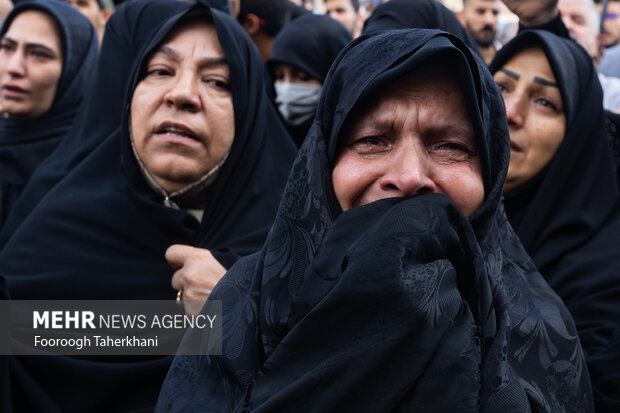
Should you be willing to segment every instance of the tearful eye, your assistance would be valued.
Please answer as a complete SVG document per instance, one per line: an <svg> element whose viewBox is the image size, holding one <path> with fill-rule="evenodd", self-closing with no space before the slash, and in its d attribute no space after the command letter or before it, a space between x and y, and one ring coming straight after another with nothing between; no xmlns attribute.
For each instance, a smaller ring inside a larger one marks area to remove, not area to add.
<svg viewBox="0 0 620 413"><path fill-rule="evenodd" d="M460 151L470 153L471 151L464 145L452 142L448 142L440 144L440 149L455 151Z"/></svg>
<svg viewBox="0 0 620 413"><path fill-rule="evenodd" d="M475 149L469 145L458 142L439 142L433 145L432 145L429 151L431 154L438 162L445 163L461 162L469 160L477 156Z"/></svg>
<svg viewBox="0 0 620 413"><path fill-rule="evenodd" d="M391 142L387 138L380 136L367 136L353 141L349 146L350 149L362 155L367 155L376 154L384 152L391 150L393 146Z"/></svg>
<svg viewBox="0 0 620 413"><path fill-rule="evenodd" d="M372 136L374 137L366 137L362 138L355 142L356 143L358 143L370 145L380 145L382 142L380 138L378 137Z"/></svg>

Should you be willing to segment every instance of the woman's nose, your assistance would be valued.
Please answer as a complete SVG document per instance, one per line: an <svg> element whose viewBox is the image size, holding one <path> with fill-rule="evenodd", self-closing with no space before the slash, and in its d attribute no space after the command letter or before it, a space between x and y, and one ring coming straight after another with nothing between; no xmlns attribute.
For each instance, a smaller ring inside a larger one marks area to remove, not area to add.
<svg viewBox="0 0 620 413"><path fill-rule="evenodd" d="M509 96L504 98L505 105L506 111L506 116L508 125L514 127L520 127L522 126L527 115L526 99L522 94L518 93L514 93Z"/></svg>
<svg viewBox="0 0 620 413"><path fill-rule="evenodd" d="M8 58L7 66L6 67L8 73L15 77L22 77L26 74L24 58L22 54L18 51L14 51Z"/></svg>
<svg viewBox="0 0 620 413"><path fill-rule="evenodd" d="M196 112L200 110L201 106L201 99L192 75L179 74L172 85L169 91L165 94L164 98L167 103L174 106L180 110L188 110L192 112Z"/></svg>
<svg viewBox="0 0 620 413"><path fill-rule="evenodd" d="M379 182L380 186L383 191L390 192L390 196L401 197L410 197L419 194L437 192L437 187L430 174L430 166L428 156L425 149L422 144L418 145L402 145L397 149L398 153L395 153L390 161L386 172Z"/></svg>

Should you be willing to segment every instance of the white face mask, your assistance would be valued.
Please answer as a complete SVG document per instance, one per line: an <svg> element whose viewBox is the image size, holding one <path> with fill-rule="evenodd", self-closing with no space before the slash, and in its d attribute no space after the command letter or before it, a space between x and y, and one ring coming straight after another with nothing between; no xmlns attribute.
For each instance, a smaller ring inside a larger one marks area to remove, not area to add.
<svg viewBox="0 0 620 413"><path fill-rule="evenodd" d="M276 102L279 111L289 126L298 126L314 118L321 90L321 86L295 84L283 82L275 82Z"/></svg>

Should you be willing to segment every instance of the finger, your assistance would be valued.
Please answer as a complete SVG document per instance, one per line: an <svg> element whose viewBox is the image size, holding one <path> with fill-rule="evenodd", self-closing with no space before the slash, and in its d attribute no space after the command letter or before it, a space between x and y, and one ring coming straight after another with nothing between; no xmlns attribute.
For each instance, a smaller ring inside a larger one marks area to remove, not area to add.
<svg viewBox="0 0 620 413"><path fill-rule="evenodd" d="M167 249L165 253L165 257L171 267L175 270L182 268L186 260L188 255L192 251L193 247L187 245L175 244Z"/></svg>
<svg viewBox="0 0 620 413"><path fill-rule="evenodd" d="M198 315L211 292L211 290L203 288L196 288L188 287L187 293L184 289L182 299L186 314L191 315Z"/></svg>
<svg viewBox="0 0 620 413"><path fill-rule="evenodd" d="M185 281L183 271L180 270L175 272L171 280L171 285L173 289L178 291L179 290L183 289L185 286Z"/></svg>
<svg viewBox="0 0 620 413"><path fill-rule="evenodd" d="M186 287L190 286L194 286L200 289L213 289L226 272L225 268L219 264L215 258L211 257L205 261L204 259L195 261L191 260L187 261L183 269L183 283Z"/></svg>

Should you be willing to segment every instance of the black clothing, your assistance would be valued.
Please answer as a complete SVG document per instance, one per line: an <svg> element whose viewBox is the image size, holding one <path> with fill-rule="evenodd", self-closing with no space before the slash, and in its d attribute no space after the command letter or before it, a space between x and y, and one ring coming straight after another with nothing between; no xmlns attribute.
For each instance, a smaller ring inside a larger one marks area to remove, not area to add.
<svg viewBox="0 0 620 413"><path fill-rule="evenodd" d="M379 5L365 22L363 30L363 35L377 31L396 29L421 28L432 29L439 29L455 35L464 42L473 50L477 52L478 48L476 43L462 26L456 17L454 13L437 0L390 0L390 1Z"/></svg>
<svg viewBox="0 0 620 413"><path fill-rule="evenodd" d="M303 7L299 6L293 2L289 1L290 13L290 20L292 21L300 17L306 16L307 15L312 14L311 12Z"/></svg>
<svg viewBox="0 0 620 413"><path fill-rule="evenodd" d="M342 24L328 16L310 14L292 21L283 28L276 37L272 53L266 63L273 75L275 63L287 64L303 70L322 84L333 62L341 51L352 39L351 35ZM288 130L297 145L301 145L307 134L314 118L299 126L286 125Z"/></svg>
<svg viewBox="0 0 620 413"><path fill-rule="evenodd" d="M230 84L234 108L235 138L230 151L215 180L205 191L202 223L186 211L166 206L168 199L156 193L146 181L131 147L128 107L142 71L140 66L135 66L124 95L121 127L106 139L45 196L10 239L0 254L0 273L6 281L8 292L13 299L174 299L175 292L170 285L173 272L164 258L165 249L175 242L208 248L222 265L229 267L239 257L260 249L273 220L295 150L264 92L262 61L254 45L239 25L227 14L212 10L213 18L220 43L230 69ZM17 411L114 411L153 407L171 357L117 359L102 357L38 357L11 357L10 374L13 408ZM185 13L181 11L167 19L141 50L136 60L141 66ZM183 207L184 199L172 199ZM189 3L192 8L204 7L197 3Z"/></svg>
<svg viewBox="0 0 620 413"><path fill-rule="evenodd" d="M62 52L62 71L58 82L55 96L49 109L41 116L31 119L12 119L8 115L0 116L0 228L32 174L41 163L57 146L67 133L75 118L82 100L84 90L91 80L90 76L97 57L97 36L89 21L78 11L64 2L53 2L38 0L22 2L11 11L3 25L0 34L5 35L15 17L27 10L38 10L52 17L60 31L60 37Z"/></svg>
<svg viewBox="0 0 620 413"><path fill-rule="evenodd" d="M551 161L539 174L523 185L505 194L505 209L512 225L543 276L563 300L574 318L587 359L606 349L620 318L620 258L618 251L620 236L619 192L608 138L605 131L604 112L602 105L602 90L590 57L577 43L545 31L529 31L521 33L499 51L490 67L492 72L499 70L508 60L527 47L542 46L560 88L566 120L566 130L563 140ZM599 377L592 373L592 381L596 389ZM616 393L614 397L620 404L620 394Z"/></svg>
<svg viewBox="0 0 620 413"><path fill-rule="evenodd" d="M614 159L616 175L618 184L620 187L620 114L615 113L605 110L605 123L607 134L611 147L613 159Z"/></svg>
<svg viewBox="0 0 620 413"><path fill-rule="evenodd" d="M208 297L223 302L223 356L177 356L163 385L156 412L194 411L206 406L212 411L344 411L367 412L402 411L591 411L590 385L575 327L563 303L540 276L509 225L500 202L509 156L509 144L502 98L482 60L455 36L434 30L403 30L362 37L349 44L335 62L325 83L315 122L297 157L273 227L262 251L236 263ZM462 89L476 138L486 197L480 209L466 219L446 195L435 194L383 199L342 213L332 188L332 172L344 122L365 99L371 99L388 84L439 56L448 60Z"/></svg>
<svg viewBox="0 0 620 413"><path fill-rule="evenodd" d="M278 34L275 41L272 53L267 62L268 67L272 70L275 63L282 63L294 66L303 70L313 78L323 83L332 64L340 52L352 39L351 35L342 24L328 16L311 14L295 20L284 27Z"/></svg>
<svg viewBox="0 0 620 413"><path fill-rule="evenodd" d="M121 5L112 15L107 23L98 61L90 82L81 88L88 88L72 127L53 153L37 169L20 196L0 232L0 249L4 246L19 226L47 193L52 188L101 144L120 124L124 98L122 91L126 90L132 65L136 56L165 20L176 13L189 8L192 3L166 0L132 0Z"/></svg>

